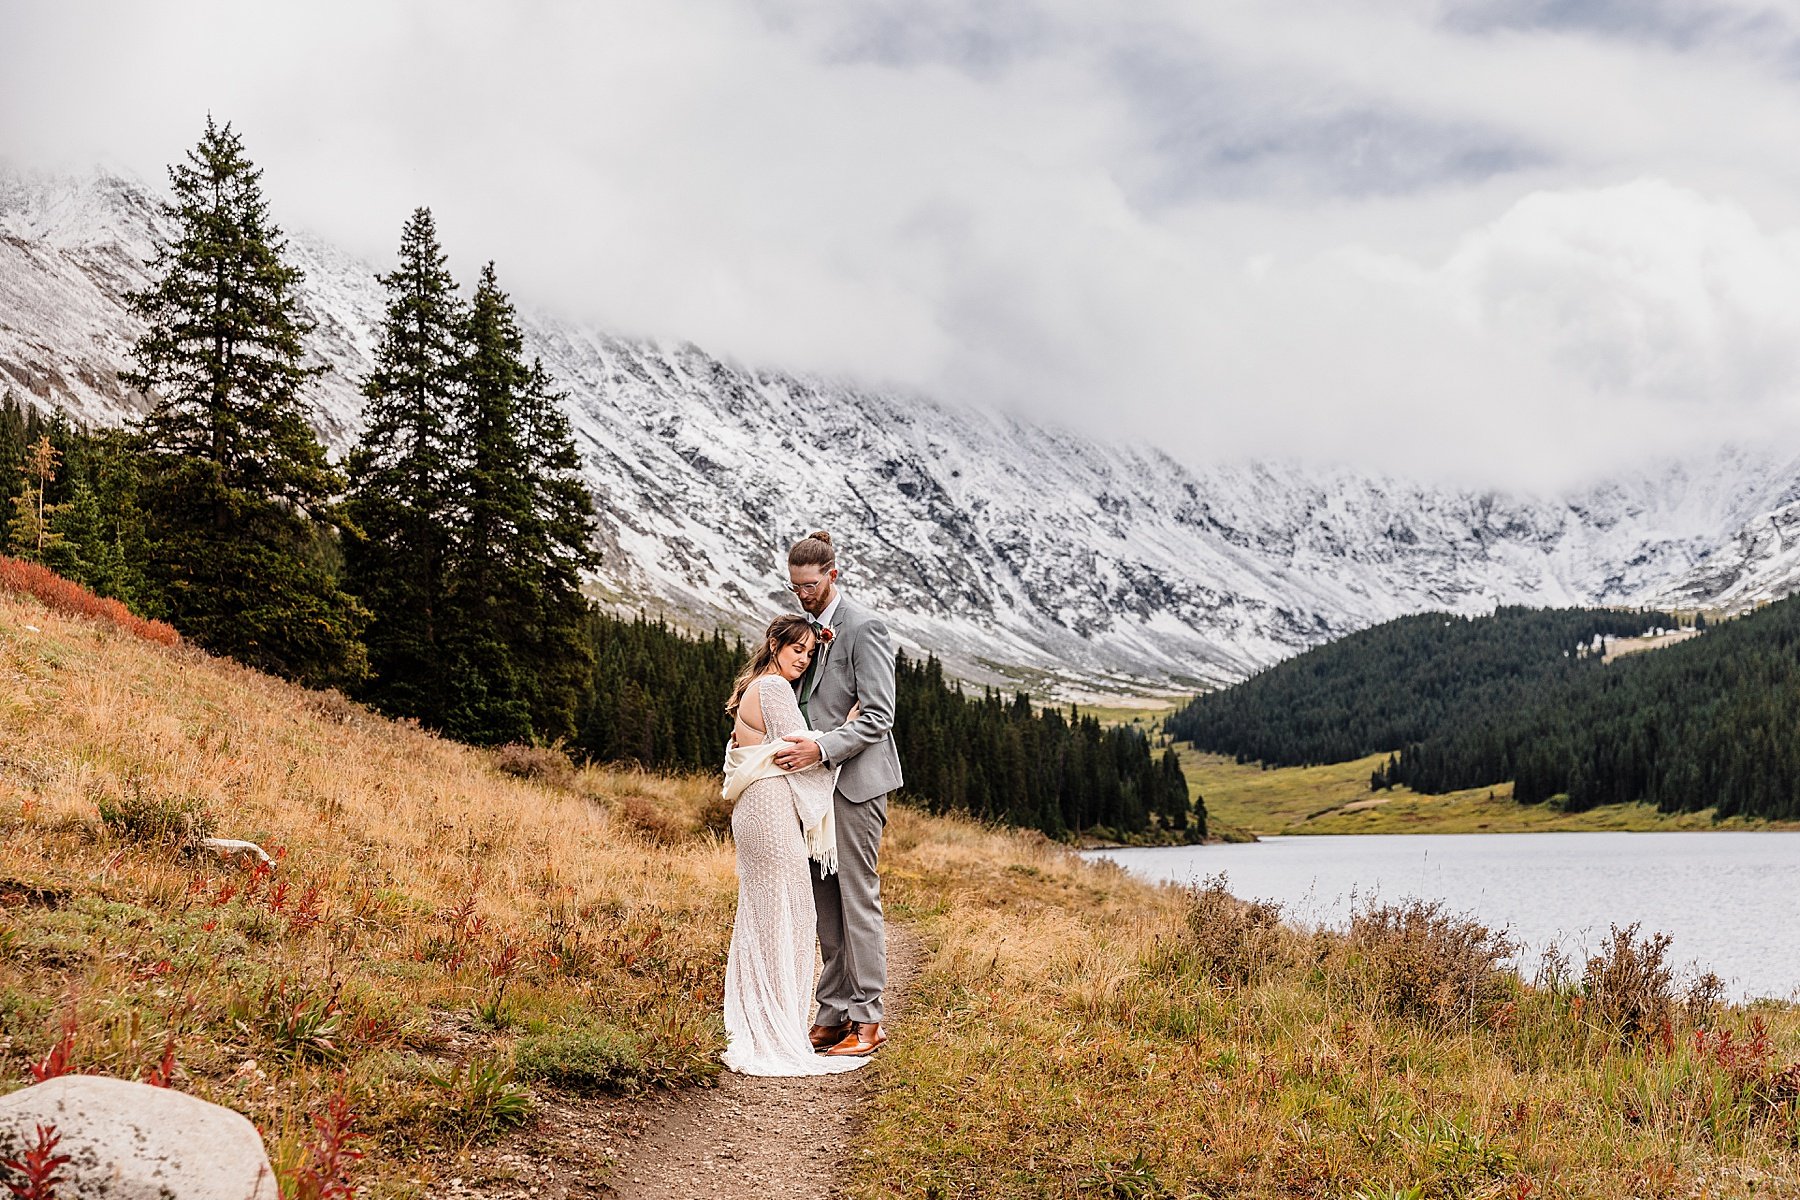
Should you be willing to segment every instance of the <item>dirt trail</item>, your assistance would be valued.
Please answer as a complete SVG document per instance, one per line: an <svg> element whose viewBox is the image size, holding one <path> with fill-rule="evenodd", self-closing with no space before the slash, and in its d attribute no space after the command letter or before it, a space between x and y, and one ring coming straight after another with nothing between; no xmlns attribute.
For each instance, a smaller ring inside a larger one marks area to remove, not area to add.
<svg viewBox="0 0 1800 1200"><path fill-rule="evenodd" d="M442 1178L434 1194L453 1200L660 1200L713 1197L722 1200L824 1200L835 1195L860 1107L882 1069L879 1058L868 1067L842 1075L786 1079L747 1077L724 1071L717 1087L680 1089L635 1100L596 1103L550 1100L531 1129L472 1150ZM890 923L886 1018L896 1037L907 1037L905 999L923 958L918 941L909 931Z"/></svg>
<svg viewBox="0 0 1800 1200"><path fill-rule="evenodd" d="M719 1197L731 1200L818 1200L835 1195L858 1109L880 1068L879 1063L842 1075L786 1079L757 1078L725 1073L716 1089L668 1094L646 1101L641 1108L642 1132L622 1157L611 1182L620 1200L674 1200L687 1197ZM885 998L886 1018L903 1037L905 996L918 967L918 946L906 930L889 926L889 984Z"/></svg>

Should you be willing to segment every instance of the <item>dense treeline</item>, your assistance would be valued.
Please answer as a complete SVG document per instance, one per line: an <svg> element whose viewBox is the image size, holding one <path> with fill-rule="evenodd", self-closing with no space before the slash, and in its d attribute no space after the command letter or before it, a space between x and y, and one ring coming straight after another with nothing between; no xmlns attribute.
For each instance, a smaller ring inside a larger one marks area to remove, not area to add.
<svg viewBox="0 0 1800 1200"><path fill-rule="evenodd" d="M946 683L936 658L915 661L899 658L895 732L908 776L907 793L936 812L958 811L1059 836L1097 833L1127 838L1155 831L1201 840L1207 829L1203 798L1190 805L1188 785L1173 749L1155 757L1146 734L1131 726L1106 726L1076 710L1034 709L1026 692L1008 698L989 688L977 699Z"/></svg>
<svg viewBox="0 0 1800 1200"><path fill-rule="evenodd" d="M0 551L40 563L101 595L120 600L139 614L160 615L153 590L143 571L149 557L148 538L138 501L139 473L135 440L127 431L90 431L71 423L62 413L46 415L8 391L0 399L0 494L4 528Z"/></svg>
<svg viewBox="0 0 1800 1200"><path fill-rule="evenodd" d="M1009 699L989 689L976 698L946 680L936 659L909 660L902 654L897 663L896 739L908 780L906 798L935 812L959 812L1060 837L1083 834L1203 838L1207 827L1204 802L1190 805L1187 781L1172 750L1154 756L1148 738L1134 727L1109 727L1076 711L1037 710L1023 692ZM596 614L589 619L597 681L576 750L590 757L667 768L711 769L718 765L732 725L723 708L746 648L719 636L693 638L646 619L627 621Z"/></svg>
<svg viewBox="0 0 1800 1200"><path fill-rule="evenodd" d="M1341 762L1421 743L1445 731L1494 722L1602 667L1595 638L1632 636L1678 624L1668 613L1502 607L1490 615L1470 617L1432 613L1401 617L1291 658L1236 686L1200 696L1166 722L1168 733L1201 749L1280 766Z"/></svg>
<svg viewBox="0 0 1800 1200"><path fill-rule="evenodd" d="M1421 791L1443 791L1513 780L1516 799L1529 803L1554 800L1574 811L1611 803L1645 801L1668 811L1696 811L1716 806L1717 814L1800 820L1800 599L1789 599L1736 620L1714 624L1699 638L1617 660L1600 671L1584 672L1512 711L1488 711L1466 722L1448 725L1401 752L1392 777Z"/></svg>
<svg viewBox="0 0 1800 1200"><path fill-rule="evenodd" d="M620 619L595 611L588 618L588 631L594 662L594 682L574 750L593 760L633 762L649 767L677 770L712 770L720 766L733 723L724 709L732 684L748 653L743 642L716 634L710 638L686 636L657 621Z"/></svg>

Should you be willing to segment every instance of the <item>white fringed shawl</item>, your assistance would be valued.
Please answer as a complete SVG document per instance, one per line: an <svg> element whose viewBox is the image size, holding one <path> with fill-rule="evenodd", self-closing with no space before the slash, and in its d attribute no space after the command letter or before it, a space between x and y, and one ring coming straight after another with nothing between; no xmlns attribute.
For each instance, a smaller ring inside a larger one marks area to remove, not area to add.
<svg viewBox="0 0 1800 1200"><path fill-rule="evenodd" d="M741 793L754 781L781 776L787 779L793 796L795 810L801 824L809 857L819 864L823 875L835 874L838 865L835 834L834 799L839 769L821 764L798 771L786 771L772 761L777 752L793 744L782 740L747 746L735 746L728 741L723 765L724 777L722 797L734 804ZM802 730L799 735L815 741L822 735L816 731Z"/></svg>

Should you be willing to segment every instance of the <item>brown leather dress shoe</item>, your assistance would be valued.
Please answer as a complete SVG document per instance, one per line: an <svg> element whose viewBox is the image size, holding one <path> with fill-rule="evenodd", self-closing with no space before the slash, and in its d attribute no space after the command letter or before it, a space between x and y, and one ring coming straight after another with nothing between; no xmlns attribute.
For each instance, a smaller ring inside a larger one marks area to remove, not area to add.
<svg viewBox="0 0 1800 1200"><path fill-rule="evenodd" d="M843 1056L866 1057L875 1053L887 1040L887 1036L879 1023L858 1023L846 1037L825 1052L828 1056Z"/></svg>
<svg viewBox="0 0 1800 1200"><path fill-rule="evenodd" d="M830 1050L852 1032L852 1025L848 1022L829 1026L814 1024L809 1029L809 1041L815 1052L824 1053Z"/></svg>

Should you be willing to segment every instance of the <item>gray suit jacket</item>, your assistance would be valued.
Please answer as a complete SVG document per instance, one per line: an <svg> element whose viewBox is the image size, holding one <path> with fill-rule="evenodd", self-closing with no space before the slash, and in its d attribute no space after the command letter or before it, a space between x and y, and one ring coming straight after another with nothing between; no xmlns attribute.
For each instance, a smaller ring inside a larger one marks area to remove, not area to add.
<svg viewBox="0 0 1800 1200"><path fill-rule="evenodd" d="M883 620L843 595L832 615L833 639L809 668L808 675L818 672L806 708L811 727L826 731L818 741L827 764L841 767L837 790L852 803L863 803L901 787L904 780L892 732L896 699L895 654L892 638ZM852 706L861 706L856 720L845 723ZM799 691L805 696L808 680L804 676Z"/></svg>

